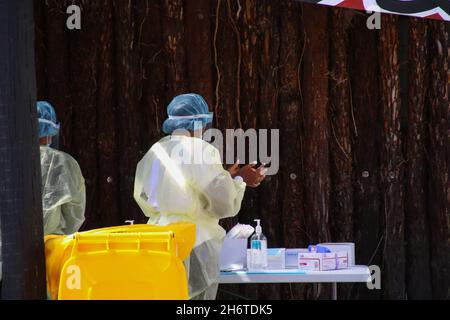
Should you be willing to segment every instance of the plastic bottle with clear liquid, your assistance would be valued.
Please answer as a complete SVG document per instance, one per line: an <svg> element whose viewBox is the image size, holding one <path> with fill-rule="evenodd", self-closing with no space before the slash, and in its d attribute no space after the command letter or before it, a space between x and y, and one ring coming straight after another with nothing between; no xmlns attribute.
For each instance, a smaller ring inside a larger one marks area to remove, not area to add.
<svg viewBox="0 0 450 320"><path fill-rule="evenodd" d="M260 219L255 219L257 225L255 230L255 234L251 237L250 244L250 257L249 262L250 264L248 269L251 271L254 270L262 270L267 269L267 238L263 235L261 226L260 225Z"/></svg>

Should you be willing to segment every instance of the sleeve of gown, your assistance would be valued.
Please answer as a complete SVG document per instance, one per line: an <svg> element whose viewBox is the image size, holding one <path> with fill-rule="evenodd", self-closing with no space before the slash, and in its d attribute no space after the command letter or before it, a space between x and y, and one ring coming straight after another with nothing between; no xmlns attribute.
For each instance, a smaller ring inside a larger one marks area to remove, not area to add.
<svg viewBox="0 0 450 320"><path fill-rule="evenodd" d="M199 190L202 194L204 199L207 211L212 215L219 219L235 216L239 212L244 195L246 183L234 180L228 171L223 168L219 152L216 148L208 144L205 148L204 154L207 163L194 166L193 174L193 178Z"/></svg>
<svg viewBox="0 0 450 320"><path fill-rule="evenodd" d="M159 212L155 208L150 202L150 200L145 192L145 179L148 178L150 167L149 169L148 162L149 164L148 153L138 164L136 170L134 185L134 198L137 203L141 209L145 216L149 218L149 223L153 223L157 218L159 216Z"/></svg>

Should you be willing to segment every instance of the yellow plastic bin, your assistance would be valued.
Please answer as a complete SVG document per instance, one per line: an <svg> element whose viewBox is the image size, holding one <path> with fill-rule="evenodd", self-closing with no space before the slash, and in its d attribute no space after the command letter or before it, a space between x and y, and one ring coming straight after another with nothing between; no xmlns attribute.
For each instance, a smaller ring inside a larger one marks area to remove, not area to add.
<svg viewBox="0 0 450 320"><path fill-rule="evenodd" d="M67 236L45 236L45 247L48 290L52 299L71 300L107 300L126 299L179 300L188 299L188 289L185 269L182 261L187 258L195 242L195 224L182 222L171 224L167 226L143 225L132 225L98 229Z"/></svg>

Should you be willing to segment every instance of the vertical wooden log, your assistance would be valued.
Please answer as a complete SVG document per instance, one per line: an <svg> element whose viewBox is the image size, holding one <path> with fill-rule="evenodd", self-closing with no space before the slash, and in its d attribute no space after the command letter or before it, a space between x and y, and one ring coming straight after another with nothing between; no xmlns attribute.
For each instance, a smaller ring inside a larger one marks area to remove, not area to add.
<svg viewBox="0 0 450 320"><path fill-rule="evenodd" d="M87 2L79 0L73 3L81 7L82 23L82 29L69 32L69 66L70 98L73 124L72 129L72 141L71 154L77 161L85 178L86 190L86 221L84 226L98 226L98 186L97 181L98 177L97 138L97 74L98 52L97 39L99 32L98 25L95 17L99 9L95 2Z"/></svg>
<svg viewBox="0 0 450 320"><path fill-rule="evenodd" d="M329 136L328 101L328 29L327 8L304 4L303 9L303 26L305 31L306 43L303 62L304 70L303 78L304 100L304 137L305 191L305 197L308 226L309 242L316 243L330 240L329 221L330 189L330 176L328 138Z"/></svg>
<svg viewBox="0 0 450 320"><path fill-rule="evenodd" d="M432 73L429 94L429 106L428 110L429 118L428 134L429 133L428 154L430 159L429 178L429 216L431 235L431 268L433 295L433 299L449 299L450 295L450 249L450 240L449 236L450 220L450 103L450 68L449 64L450 46L450 30L448 23L436 22L430 22L430 39L431 43L430 50L431 63L430 68Z"/></svg>
<svg viewBox="0 0 450 320"><path fill-rule="evenodd" d="M257 108L259 93L258 61L260 56L260 49L258 35L257 0L245 0L236 3L238 6L235 12L241 40L242 66L240 80L240 94L238 98L240 105L238 125L244 130L252 128L256 129L257 123ZM247 188L239 216L239 220L252 225L256 225L253 220L261 217L258 195L258 190L253 188ZM243 295L250 298L258 297L261 292L259 286L254 285L250 286L243 286L240 288ZM262 221L262 227L267 229L268 225L266 221ZM247 163L258 159L249 159L249 153L247 153ZM240 159L241 164L245 159Z"/></svg>
<svg viewBox="0 0 450 320"><path fill-rule="evenodd" d="M216 0L215 4L214 21L213 48L215 72L214 107L215 124L222 130L236 128L237 118L236 113L236 109L239 105L236 100L237 94L237 83L240 76L240 61L239 57L240 47L240 36L235 27L235 23L232 10L230 0Z"/></svg>
<svg viewBox="0 0 450 320"><path fill-rule="evenodd" d="M146 0L137 2L139 15L139 31L138 42L140 54L140 64L143 69L142 80L143 84L142 86L141 109L143 116L143 145L140 154L142 158L152 145L165 135L162 131L162 123L167 118L166 105L166 61L164 53L164 46L162 33L162 1Z"/></svg>
<svg viewBox="0 0 450 320"><path fill-rule="evenodd" d="M37 96L38 100L40 100L47 96L47 79L45 67L46 67L46 42L47 38L46 33L47 33L46 24L46 12L47 10L46 3L39 0L34 0L35 33L35 60Z"/></svg>
<svg viewBox="0 0 450 320"><path fill-rule="evenodd" d="M0 127L0 179L1 183L0 210L0 219L2 275L2 299L10 300L31 299L45 299L46 295L42 213L41 180L39 157L36 103L36 87L35 80L33 0L24 1L0 0L0 41L7 48L0 50Z"/></svg>
<svg viewBox="0 0 450 320"><path fill-rule="evenodd" d="M289 0L282 0L280 4L280 11L283 15L280 21L280 59L279 112L280 144L280 169L282 192L280 192L282 228L284 242L282 246L288 248L300 248L306 246L306 232L303 189L302 188L302 161L301 134L302 112L302 101L300 85L300 66L303 47L300 26L301 9L300 4ZM282 299L300 299L304 297L305 285L288 284L283 286Z"/></svg>
<svg viewBox="0 0 450 320"><path fill-rule="evenodd" d="M217 127L222 130L225 139L224 152L224 161L226 161L227 154L230 153L230 157L233 161L237 160L237 152L233 141L226 140L226 130L231 129L242 128L242 121L240 112L241 106L241 86L240 86L242 74L242 47L241 35L238 26L241 11L237 6L237 2L229 0L218 0L216 7L213 45L216 83L215 92L215 104L214 109ZM230 228L236 223L242 214L223 223Z"/></svg>
<svg viewBox="0 0 450 320"><path fill-rule="evenodd" d="M117 125L118 114L116 106L116 101L114 93L115 86L113 65L114 67L113 51L114 45L113 41L114 37L113 30L113 11L112 2L108 0L103 0L98 2L102 12L97 21L100 27L100 33L98 41L99 52L97 83L98 87L97 96L97 110L100 115L98 119L97 140L97 145L99 165L98 172L98 192L99 198L98 213L100 226L113 226L124 222L120 220L119 203L120 196L119 191L119 173L117 169L119 164L119 152L117 142Z"/></svg>
<svg viewBox="0 0 450 320"><path fill-rule="evenodd" d="M119 123L118 127L119 159L120 203L121 221L130 220L135 220L136 223L147 221L134 200L133 196L134 181L136 165L140 159L139 151L141 148L142 142L140 133L141 121L139 102L141 91L141 84L142 71L139 67L139 57L137 33L137 22L135 18L134 3L130 1L114 0L113 6L115 21L115 54L114 59L116 68L115 73L116 80L117 108Z"/></svg>
<svg viewBox="0 0 450 320"><path fill-rule="evenodd" d="M215 103L214 110L217 124L220 129L233 129L237 127L239 122L237 109L239 109L239 104L240 92L239 81L241 73L241 42L235 19L235 11L233 11L230 0L216 0L213 43L215 71L215 79L216 83L215 92Z"/></svg>
<svg viewBox="0 0 450 320"><path fill-rule="evenodd" d="M330 216L333 241L344 242L353 241L353 193L352 182L353 166L351 141L352 119L350 84L350 80L348 72L348 60L347 53L349 40L348 39L348 30L351 18L351 12L343 9L336 9L332 11L331 55L330 110L331 124L330 149L332 180L332 191L331 212Z"/></svg>
<svg viewBox="0 0 450 320"><path fill-rule="evenodd" d="M241 7L238 8L237 15L241 14L239 22L239 28L241 35L242 57L242 73L240 85L241 89L240 101L241 105L240 113L243 129L253 128L257 128L257 112L259 80L258 73L258 62L260 54L260 46L258 37L257 0L244 0ZM250 161L253 159L246 159Z"/></svg>
<svg viewBox="0 0 450 320"><path fill-rule="evenodd" d="M237 122L236 110L239 106L236 100L238 90L237 85L240 74L240 53L240 35L235 27L236 26L230 0L217 0L214 2L213 31L213 50L215 77L214 99L215 103L213 107L216 127L221 130L225 137L225 129L235 129ZM242 286L238 285L220 285L217 299L237 299ZM239 213L237 217L221 220L221 224L226 230L230 230L241 218ZM230 146L225 145L224 156L225 161L226 151Z"/></svg>
<svg viewBox="0 0 450 320"><path fill-rule="evenodd" d="M354 238L357 263L368 265L381 265L381 244L382 236L380 232L380 201L379 178L379 161L380 119L378 67L374 61L378 61L377 46L377 31L367 29L365 16L355 15L352 21L352 26L350 30L350 49L351 91L351 125L353 141L352 148L353 155L354 203ZM354 285L355 291L351 296L358 299L378 299L380 295L380 290L368 290L366 284Z"/></svg>
<svg viewBox="0 0 450 320"><path fill-rule="evenodd" d="M200 94L205 98L209 105L211 110L214 105L213 92L213 78L212 74L213 66L213 59L211 47L212 40L210 15L211 13L211 0L188 0L185 2L186 20L186 37L185 35L186 43L187 71L189 82L189 88L191 92L195 92Z"/></svg>
<svg viewBox="0 0 450 320"><path fill-rule="evenodd" d="M382 296L386 299L405 299L405 273L404 220L404 192L402 183L404 176L404 159L402 153L402 144L400 111L401 107L400 94L398 49L399 45L397 22L398 18L392 15L382 15L382 27L380 32L379 47L380 78L381 88L383 127L382 132L381 173L384 225L383 275L382 280L384 288Z"/></svg>
<svg viewBox="0 0 450 320"><path fill-rule="evenodd" d="M243 131L251 128L256 129L257 124L257 106L259 93L258 62L260 54L260 50L257 31L257 4L255 0L245 0L237 10L236 15L238 15L239 29L241 39L242 65L240 87L241 94L238 98L240 103L240 119ZM243 209L241 213L241 217L245 217L249 223L254 224L253 219L259 218L258 209L257 189L247 188L245 196L246 200L243 204ZM258 159L249 159L249 153L247 153L246 158L247 163ZM241 163L245 160L240 159Z"/></svg>
<svg viewBox="0 0 450 320"><path fill-rule="evenodd" d="M408 299L428 299L432 298L431 286L429 229L427 215L426 190L426 182L427 178L425 156L425 109L427 84L429 77L427 59L428 30L426 21L421 19L411 19L410 31L409 60L408 127L406 139L406 170L405 174L406 180L405 222L406 252L406 285Z"/></svg>
<svg viewBox="0 0 450 320"><path fill-rule="evenodd" d="M260 79L259 83L260 89L257 119L258 123L258 130L268 130L269 133L267 137L268 152L274 152L274 147L278 148L279 141L276 146L271 144L271 129L278 129L279 80L278 68L280 63L279 54L280 49L279 10L279 4L270 0L259 1L257 8L257 14L259 23L258 29L261 34L261 50L258 72ZM279 188L281 180L281 175L277 174L272 176L268 176L263 184L259 187L260 207L260 218L265 222L266 226L264 233L270 240L270 247L280 247L283 241L282 234L282 224L280 212L281 208L279 204ZM280 299L281 287L276 284L268 284L260 286L260 292L259 299ZM257 139L263 139L260 135Z"/></svg>
<svg viewBox="0 0 450 320"><path fill-rule="evenodd" d="M256 116L258 123L258 130L265 130L278 129L278 108L279 78L278 74L280 41L279 26L278 20L279 8L278 4L273 3L269 0L262 0L257 5L257 18L260 23L257 28L261 34L261 51L259 64L256 72L259 77L259 102L258 107L260 111ZM278 246L281 244L280 233L280 216L274 216L272 213L280 211L277 204L278 176L268 176L265 181L258 190L261 196L260 205L261 218L267 223L268 228L265 229L265 233L272 241L272 246ZM268 152L272 146L269 139L268 144ZM267 138L270 139L270 132ZM259 146L253 146L255 149Z"/></svg>
<svg viewBox="0 0 450 320"><path fill-rule="evenodd" d="M66 151L72 150L72 134L75 130L72 130L72 112L70 100L69 84L69 62L67 58L69 46L69 34L77 31L69 31L66 26L66 20L68 16L66 12L67 5L66 1L54 1L50 2L46 2L46 35L47 41L45 67L47 71L47 94L41 98L47 100L53 105L57 114L58 120L62 125L59 135L59 148Z"/></svg>
<svg viewBox="0 0 450 320"><path fill-rule="evenodd" d="M305 34L305 48L303 66L304 116L304 150L303 155L304 167L305 207L308 237L308 243L314 243L330 241L329 217L330 203L330 173L328 140L329 134L328 101L328 14L327 8L308 4L304 4L302 21ZM323 290L324 286L318 285L318 291L313 293L315 298L329 298L327 290Z"/></svg>
<svg viewBox="0 0 450 320"><path fill-rule="evenodd" d="M353 13L347 9L333 8L331 16L331 29L330 62L330 99L329 103L330 125L330 154L331 188L330 227L332 240L336 242L349 242L354 241L353 232L353 183L352 178L353 170L352 147L352 120L350 78L348 71L348 53L349 35L348 31ZM344 298L352 285L338 285L339 296Z"/></svg>
<svg viewBox="0 0 450 320"><path fill-rule="evenodd" d="M165 46L165 52L167 56L167 74L168 96L168 100L170 100L175 96L186 92L188 87L187 82L185 45L184 40L184 19L183 0L165 0L164 5L164 29L163 27Z"/></svg>

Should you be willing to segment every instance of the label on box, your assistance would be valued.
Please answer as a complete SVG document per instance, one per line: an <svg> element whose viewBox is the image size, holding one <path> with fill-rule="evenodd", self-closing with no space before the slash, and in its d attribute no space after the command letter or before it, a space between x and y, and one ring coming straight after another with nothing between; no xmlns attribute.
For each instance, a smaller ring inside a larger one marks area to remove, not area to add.
<svg viewBox="0 0 450 320"><path fill-rule="evenodd" d="M309 271L318 271L335 270L337 266L336 253L299 253L298 258L298 265L300 270Z"/></svg>
<svg viewBox="0 0 450 320"><path fill-rule="evenodd" d="M340 251L336 252L336 268L339 269L347 269L349 266L348 252L346 251Z"/></svg>
<svg viewBox="0 0 450 320"><path fill-rule="evenodd" d="M298 257L299 253L304 252L308 252L308 250L303 248L302 249L298 248L294 248L296 249L286 249L285 252L285 268L293 268L297 269L298 267L298 262L299 264Z"/></svg>

